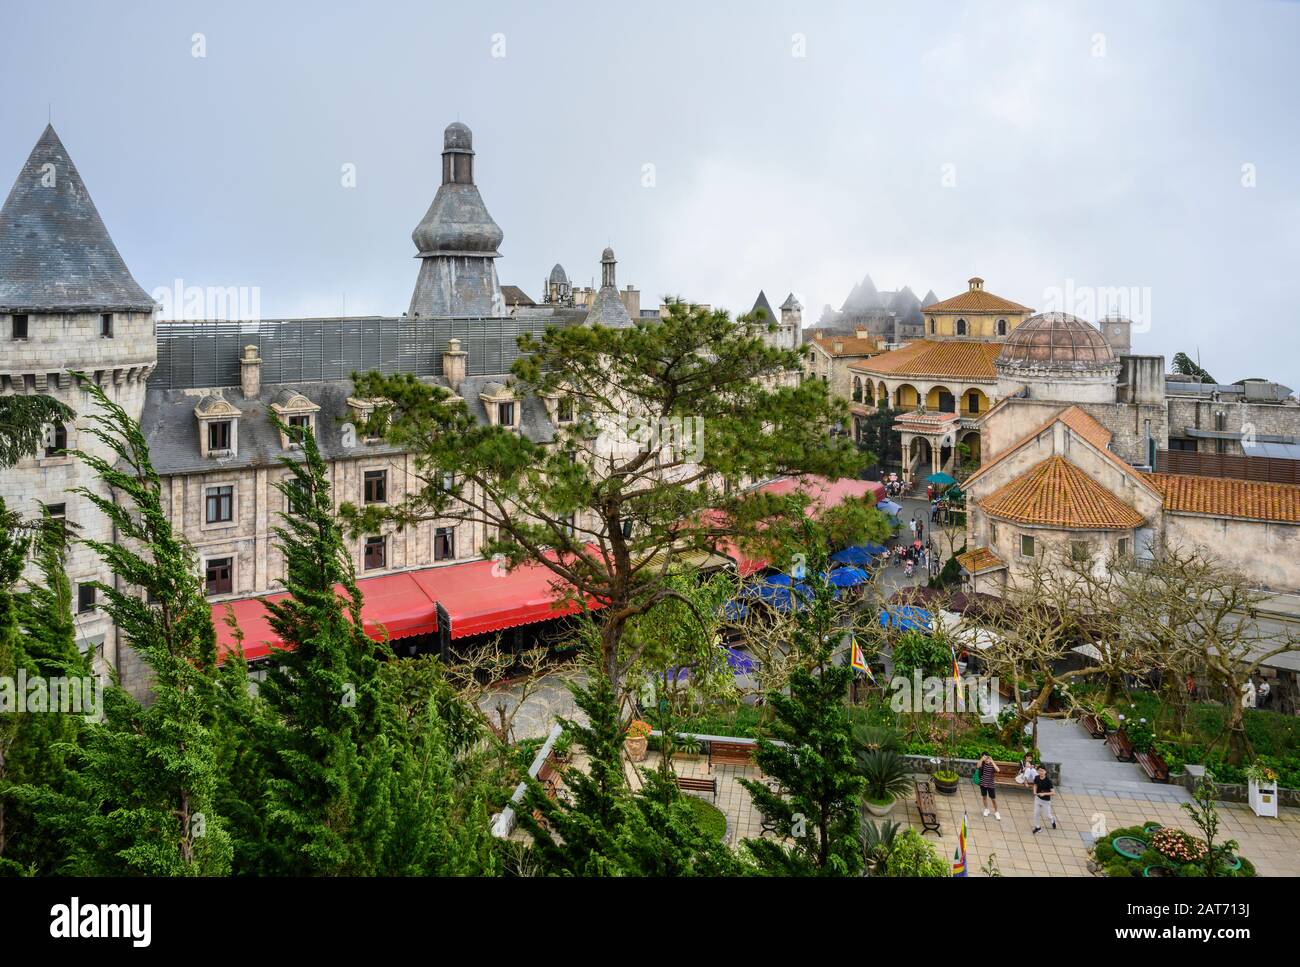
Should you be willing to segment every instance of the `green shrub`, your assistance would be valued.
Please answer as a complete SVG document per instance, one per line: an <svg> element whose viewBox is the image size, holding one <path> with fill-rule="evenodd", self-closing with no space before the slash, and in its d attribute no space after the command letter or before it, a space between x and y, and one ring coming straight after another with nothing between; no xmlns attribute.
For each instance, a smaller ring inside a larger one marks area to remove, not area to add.
<svg viewBox="0 0 1300 967"><path fill-rule="evenodd" d="M1118 855L1108 840L1099 840L1094 849L1094 855L1097 862L1104 866L1108 865L1118 857Z"/></svg>
<svg viewBox="0 0 1300 967"><path fill-rule="evenodd" d="M916 830L910 828L896 838L886 866L886 875L890 877L922 877L933 878L950 876L951 872L948 864L940 858L932 844L924 839Z"/></svg>
<svg viewBox="0 0 1300 967"><path fill-rule="evenodd" d="M1189 863L1182 866L1178 869L1178 875L1182 877L1202 877L1205 875L1204 870L1201 865L1193 863Z"/></svg>
<svg viewBox="0 0 1300 967"><path fill-rule="evenodd" d="M684 800L693 813L694 824L704 835L717 840L721 840L725 837L727 826L726 816L721 810L702 799L694 796L682 796Z"/></svg>
<svg viewBox="0 0 1300 967"><path fill-rule="evenodd" d="M1125 864L1121 862L1116 862L1105 867L1107 876L1112 877L1130 877L1134 875L1131 869Z"/></svg>

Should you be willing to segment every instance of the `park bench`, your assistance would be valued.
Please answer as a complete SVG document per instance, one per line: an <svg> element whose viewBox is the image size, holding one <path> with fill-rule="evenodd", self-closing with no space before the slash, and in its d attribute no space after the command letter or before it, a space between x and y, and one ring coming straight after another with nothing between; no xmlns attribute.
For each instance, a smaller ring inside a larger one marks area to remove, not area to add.
<svg viewBox="0 0 1300 967"><path fill-rule="evenodd" d="M1120 728L1106 737L1106 744L1119 761L1133 761L1134 755L1134 750L1124 731Z"/></svg>
<svg viewBox="0 0 1300 967"><path fill-rule="evenodd" d="M1151 780L1160 783L1167 783L1169 779L1169 769L1163 758L1153 749L1145 752L1135 752L1135 759Z"/></svg>
<svg viewBox="0 0 1300 967"><path fill-rule="evenodd" d="M939 835L941 831L933 791L929 781L917 781L916 785L915 802L920 816L924 831L933 831Z"/></svg>
<svg viewBox="0 0 1300 967"><path fill-rule="evenodd" d="M728 764L749 766L754 764L752 756L755 746L751 744L717 741L712 739L708 744L708 764L711 769L716 764Z"/></svg>
<svg viewBox="0 0 1300 967"><path fill-rule="evenodd" d="M1102 739L1106 737L1106 730L1099 717L1092 713L1086 713L1080 717L1080 722L1084 728L1093 739Z"/></svg>
<svg viewBox="0 0 1300 967"><path fill-rule="evenodd" d="M552 757L548 756L537 773L536 779L542 786L547 797L552 800L557 800L562 776ZM540 810L535 810L532 817L544 828L548 826Z"/></svg>
<svg viewBox="0 0 1300 967"><path fill-rule="evenodd" d="M717 780L713 777L700 777L678 776L675 779L678 790L686 791L710 792L715 803L717 796Z"/></svg>
<svg viewBox="0 0 1300 967"><path fill-rule="evenodd" d="M1020 783L1016 781L1016 776L1022 771L1019 763L993 761L997 771L995 775L995 786L1007 786L1025 789L1032 789L1032 785L1027 783Z"/></svg>

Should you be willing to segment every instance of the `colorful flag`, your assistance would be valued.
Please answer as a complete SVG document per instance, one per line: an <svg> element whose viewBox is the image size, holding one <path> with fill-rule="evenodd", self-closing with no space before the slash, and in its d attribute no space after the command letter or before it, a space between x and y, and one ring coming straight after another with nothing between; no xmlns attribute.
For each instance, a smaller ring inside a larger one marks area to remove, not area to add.
<svg viewBox="0 0 1300 967"><path fill-rule="evenodd" d="M967 877L967 816L963 812L963 819L958 832L958 839L952 866L952 877Z"/></svg>
<svg viewBox="0 0 1300 967"><path fill-rule="evenodd" d="M861 648L855 638L851 638L851 654L850 665L856 670L870 674L870 670Z"/></svg>

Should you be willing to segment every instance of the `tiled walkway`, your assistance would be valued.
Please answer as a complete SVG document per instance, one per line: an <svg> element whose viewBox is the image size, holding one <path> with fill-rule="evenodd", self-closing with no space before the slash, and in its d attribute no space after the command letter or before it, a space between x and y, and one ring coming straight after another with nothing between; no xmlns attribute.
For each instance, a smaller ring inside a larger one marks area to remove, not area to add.
<svg viewBox="0 0 1300 967"><path fill-rule="evenodd" d="M924 833L945 859L951 860L962 815L965 811L969 823L968 856L970 875L977 877L993 855L1003 876L1090 876L1086 866L1094 826L1107 830L1154 821L1195 832L1188 816L1177 803L1167 799L1143 800L1112 791L1097 795L1063 788L1055 805L1059 827L1032 834L1032 798L1027 790L1003 788L998 801L1003 821L983 817L978 789L964 781L954 797L935 796L942 834ZM1279 819L1258 818L1245 805L1221 803L1222 837L1238 839L1242 854L1252 860L1261 876L1300 876L1300 809L1283 809ZM746 791L736 781L739 777L761 778L757 768L724 765L710 770L705 759L676 763L678 775L717 776L719 785L717 804L728 816L730 843L761 835L761 818L753 808ZM912 800L900 801L888 818L921 829L920 817ZM653 768L658 764L653 752L640 768Z"/></svg>
<svg viewBox="0 0 1300 967"><path fill-rule="evenodd" d="M1043 760L1059 762L1062 766L1062 793L1077 793L1099 798L1123 797L1139 801L1168 802L1191 802L1191 795L1180 785L1152 783L1137 764L1117 761L1103 740L1092 739L1076 720L1040 719L1038 736L1040 753Z"/></svg>

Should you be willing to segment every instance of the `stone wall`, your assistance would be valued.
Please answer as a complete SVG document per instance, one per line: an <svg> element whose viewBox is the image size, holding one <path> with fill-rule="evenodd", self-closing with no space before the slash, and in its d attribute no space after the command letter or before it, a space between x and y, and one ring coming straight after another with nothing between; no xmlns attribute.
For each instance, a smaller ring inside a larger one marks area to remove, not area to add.
<svg viewBox="0 0 1300 967"><path fill-rule="evenodd" d="M1221 518L1197 514L1165 512L1163 533L1167 544L1187 550L1201 549L1220 563L1243 573L1258 587L1278 591L1292 592L1300 590L1300 525L1231 518Z"/></svg>
<svg viewBox="0 0 1300 967"><path fill-rule="evenodd" d="M1236 402L1213 402L1190 398L1170 397L1167 403L1168 411L1169 437L1186 438L1188 429L1217 430L1221 429L1236 436L1229 440L1197 439L1197 449L1202 452L1238 455L1244 453L1240 438L1249 427L1258 439L1276 436L1300 438L1300 406L1280 404ZM1221 426L1215 417L1220 412L1224 418Z"/></svg>

